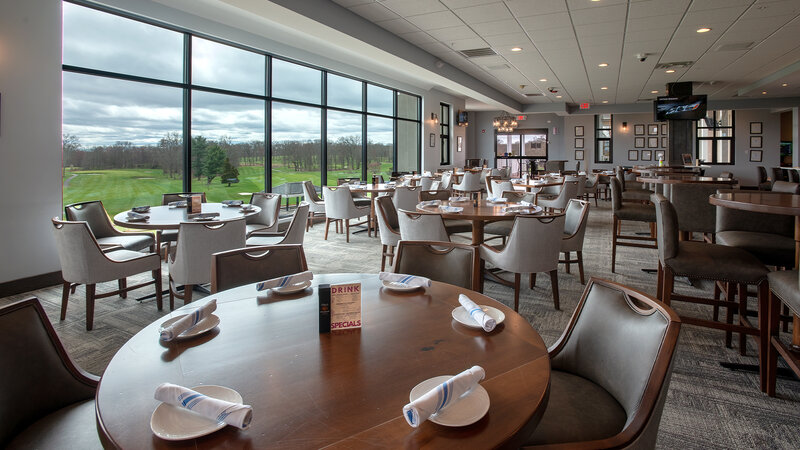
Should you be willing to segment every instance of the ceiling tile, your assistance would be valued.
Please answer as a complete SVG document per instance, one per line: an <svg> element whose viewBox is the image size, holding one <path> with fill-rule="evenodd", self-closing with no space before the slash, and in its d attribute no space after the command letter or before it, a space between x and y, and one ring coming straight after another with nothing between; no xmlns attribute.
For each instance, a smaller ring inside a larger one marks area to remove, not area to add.
<svg viewBox="0 0 800 450"><path fill-rule="evenodd" d="M646 31L657 29L668 29L670 36L681 20L682 16L680 15L667 15L663 16L653 16L644 18L630 19L628 20L625 32Z"/></svg>
<svg viewBox="0 0 800 450"><path fill-rule="evenodd" d="M424 30L430 30L434 29L459 26L463 26L463 22L459 19L450 11L440 11L435 13L407 16L405 17L413 24Z"/></svg>
<svg viewBox="0 0 800 450"><path fill-rule="evenodd" d="M615 22L624 23L626 17L627 5L615 5L609 6L578 10L570 12L574 26L602 23Z"/></svg>
<svg viewBox="0 0 800 450"><path fill-rule="evenodd" d="M675 15L682 16L691 2L690 0L672 0L668 1L660 0L646 0L648 1L632 2L628 14L629 19L634 19L657 16L670 15Z"/></svg>
<svg viewBox="0 0 800 450"><path fill-rule="evenodd" d="M796 0L784 0L780 1L758 2L755 6L748 9L742 18L750 18L773 17L777 16L784 17L788 19L800 14L800 3Z"/></svg>
<svg viewBox="0 0 800 450"><path fill-rule="evenodd" d="M428 30L429 34L438 40L447 43L457 40L478 38L478 35L466 26L462 25L462 26L443 28L432 30Z"/></svg>
<svg viewBox="0 0 800 450"><path fill-rule="evenodd" d="M541 30L530 30L528 33L536 44L548 41L570 39L575 39L574 31L571 27L560 28Z"/></svg>
<svg viewBox="0 0 800 450"><path fill-rule="evenodd" d="M417 44L428 43L437 41L431 36L427 32L419 31L418 32L406 33L399 36L412 43Z"/></svg>
<svg viewBox="0 0 800 450"><path fill-rule="evenodd" d="M381 0L382 4L399 15L406 17L407 16L433 13L447 10L447 7L437 1L423 0Z"/></svg>
<svg viewBox="0 0 800 450"><path fill-rule="evenodd" d="M514 19L495 21L471 25L471 28L477 33L482 36L492 36L515 33L521 33L523 30Z"/></svg>
<svg viewBox="0 0 800 450"><path fill-rule="evenodd" d="M600 3L590 0L567 0L568 7L571 11L585 9L594 9L610 5L622 4L623 5L627 4L627 0L604 0Z"/></svg>
<svg viewBox="0 0 800 450"><path fill-rule="evenodd" d="M529 31L534 30L540 30L556 28L572 28L572 23L568 12L561 12L560 13L548 14L519 18L518 20L522 27Z"/></svg>
<svg viewBox="0 0 800 450"><path fill-rule="evenodd" d="M483 5L453 10L456 15L469 24L474 24L502 20L512 19L513 17L506 6L502 4L495 4Z"/></svg>
<svg viewBox="0 0 800 450"><path fill-rule="evenodd" d="M659 40L660 41L668 42L674 32L674 28L654 28L649 30L635 31L627 31L624 37L626 42L651 41Z"/></svg>
<svg viewBox="0 0 800 450"><path fill-rule="evenodd" d="M350 7L368 3L373 3L377 0L332 0L336 3L344 7L348 8Z"/></svg>
<svg viewBox="0 0 800 450"><path fill-rule="evenodd" d="M622 46L623 39L623 35L604 35L602 36L595 36L589 37L587 36L579 37L578 41L584 51L590 46L593 47L604 47L605 50L614 54L619 55L619 50Z"/></svg>
<svg viewBox="0 0 800 450"><path fill-rule="evenodd" d="M516 45L523 46L532 44L526 34L522 33L513 33L509 34L487 37L485 39L492 47L501 46L512 46Z"/></svg>
<svg viewBox="0 0 800 450"><path fill-rule="evenodd" d="M713 29L715 25L724 25L727 27L740 17L746 8L744 7L731 7L719 9L698 11L691 11L686 14L681 22L681 27L691 27L693 31L701 26L708 26Z"/></svg>
<svg viewBox="0 0 800 450"><path fill-rule="evenodd" d="M472 38L470 39L462 39L445 43L450 46L454 50L458 51L471 49L482 48L489 46L483 39L479 38Z"/></svg>
<svg viewBox="0 0 800 450"><path fill-rule="evenodd" d="M624 31L624 22L620 21L612 22L575 26L575 31L578 37L585 36L600 36L612 34L613 35L622 35Z"/></svg>
<svg viewBox="0 0 800 450"><path fill-rule="evenodd" d="M420 31L417 27L409 22L403 18L399 18L386 21L376 22L376 24L389 31L397 35Z"/></svg>
<svg viewBox="0 0 800 450"><path fill-rule="evenodd" d="M753 0L699 0L697 1L693 1L690 7L690 11L703 11L731 7L746 7L753 3Z"/></svg>
<svg viewBox="0 0 800 450"><path fill-rule="evenodd" d="M502 2L495 0L439 0L443 3L448 7L452 9L456 9L461 8L486 4L497 4Z"/></svg>
<svg viewBox="0 0 800 450"><path fill-rule="evenodd" d="M516 17L523 17L560 12L566 12L567 10L564 0L538 0L534 1L528 0L508 0L504 3L509 7Z"/></svg>
<svg viewBox="0 0 800 450"><path fill-rule="evenodd" d="M353 12L373 22L379 21L383 21L392 19L396 19L400 17L379 3L368 3L366 4L360 5L348 8Z"/></svg>

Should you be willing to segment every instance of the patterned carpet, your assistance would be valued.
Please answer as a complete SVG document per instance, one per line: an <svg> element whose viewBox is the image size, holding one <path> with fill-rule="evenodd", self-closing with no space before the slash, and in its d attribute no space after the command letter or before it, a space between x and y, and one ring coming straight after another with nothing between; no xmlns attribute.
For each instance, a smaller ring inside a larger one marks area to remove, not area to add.
<svg viewBox="0 0 800 450"><path fill-rule="evenodd" d="M758 374L733 371L721 367L720 362L757 364L754 341L748 339L747 356L741 356L735 342L732 349L725 348L723 332L683 325L676 355L676 362L659 433L658 448L798 448L800 437L800 382L795 379L778 379L778 398L769 398L760 392ZM166 312L157 312L154 300L137 303L133 298L150 292L151 287L131 292L128 299L111 297L97 301L93 331L85 332L84 287L71 296L66 320L59 322L60 286L0 299L0 305L19 299L35 296L41 299L56 330L70 353L78 364L92 373L101 374L119 347L144 326L156 320ZM592 206L584 253L586 274L619 282L651 294L655 294L656 276L639 269L656 267L656 250L622 247L618 249L617 274L610 273L611 225L610 203L601 201L599 209ZM344 272L378 272L380 267L380 241L363 233L353 234L348 245L343 235L331 234L328 241L323 240L323 226L316 224L306 236L305 250L310 268L317 273ZM539 276L536 289L521 288L520 312L542 336L548 345L556 340L566 325L583 290L576 273L567 274L562 266L559 272L561 311L554 311L549 276ZM511 288L486 281L485 294L513 307L513 293ZM681 293L711 296L711 284L692 287L684 280L676 280L676 290ZM678 312L710 317L710 308L678 303L675 308ZM115 282L98 287L98 292L113 289ZM468 236L457 236L454 240L468 242ZM645 226L628 229L634 231L646 231ZM167 269L163 267L165 286Z"/></svg>

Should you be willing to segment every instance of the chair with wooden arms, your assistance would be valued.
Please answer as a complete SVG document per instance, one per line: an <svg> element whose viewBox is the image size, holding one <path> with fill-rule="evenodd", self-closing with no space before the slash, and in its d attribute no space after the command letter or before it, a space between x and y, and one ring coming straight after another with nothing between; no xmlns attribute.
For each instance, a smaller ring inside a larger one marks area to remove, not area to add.
<svg viewBox="0 0 800 450"><path fill-rule="evenodd" d="M303 244L305 233L305 226L307 222L309 211L309 204L303 201L294 212L286 230L282 231L270 232L256 231L247 238L247 246L277 245L280 244Z"/></svg>
<svg viewBox="0 0 800 450"><path fill-rule="evenodd" d="M441 214L431 213L419 213L400 209L397 212L400 232L402 240L427 241L450 242L449 236L445 227Z"/></svg>
<svg viewBox="0 0 800 450"><path fill-rule="evenodd" d="M770 291L767 334L768 338L766 363L762 370L762 376L766 376L766 393L773 398L776 394L777 366L777 359L779 355L783 358L789 368L794 372L795 376L800 377L800 357L797 352L780 338L781 307L789 311L783 311L796 315L800 315L800 284L798 280L800 276L800 271L795 270L769 272L768 276Z"/></svg>
<svg viewBox="0 0 800 450"><path fill-rule="evenodd" d="M565 211L565 225L564 234L561 243L561 252L565 254L565 259L558 261L566 264L566 273L570 274L570 264L577 263L579 271L580 282L584 285L584 270L582 253L590 206L589 202L583 200L571 199ZM576 259L571 259L571 252L576 252Z"/></svg>
<svg viewBox="0 0 800 450"><path fill-rule="evenodd" d="M344 222L344 228L346 235L346 242L349 243L350 227L350 220L359 218L369 216L370 212L370 207L369 203L363 206L357 205L350 193L349 188L345 187L336 187L324 186L323 191L325 200L326 216L325 232L324 239L327 240L330 222L332 221L336 222L338 227L340 222ZM368 218L363 221L359 222L353 225L367 224Z"/></svg>
<svg viewBox="0 0 800 450"><path fill-rule="evenodd" d="M324 200L318 195L315 187L311 180L303 182L303 187L304 199L309 205L309 214L306 226L306 232L313 225L313 221L318 213L324 215L325 211L325 207Z"/></svg>
<svg viewBox="0 0 800 450"><path fill-rule="evenodd" d="M308 270L307 264L302 245L298 244L277 244L240 248L212 254L211 267L211 292L213 293L252 283L302 272Z"/></svg>
<svg viewBox="0 0 800 450"><path fill-rule="evenodd" d="M447 242L431 241L411 241L403 240L398 243L396 258L392 268L392 272L426 277L432 280L451 284L475 291L480 291L479 258L477 248L470 245Z"/></svg>
<svg viewBox="0 0 800 450"><path fill-rule="evenodd" d="M121 247L127 250L136 251L147 249L154 253L156 241L152 232L121 232L114 227L101 201L97 200L75 203L65 206L65 218L69 221L85 221L101 248L110 249Z"/></svg>
<svg viewBox="0 0 800 450"><path fill-rule="evenodd" d="M397 212L391 197L387 196L380 196L374 199L376 216L380 233L380 237L382 246L381 271L384 271L386 266L386 259L388 256L390 265L393 263L393 259L395 254L394 250L401 237Z"/></svg>
<svg viewBox="0 0 800 450"><path fill-rule="evenodd" d="M171 250L171 245L177 240L178 230L170 229L172 230L159 230L157 233L159 244L159 252L162 245L165 247L164 252L164 260L166 261ZM168 193L162 194L162 205L167 205L173 202L183 201L187 201L186 196L194 196L199 195L201 198L201 203L206 203L207 200L205 192L187 192L183 193Z"/></svg>
<svg viewBox="0 0 800 450"><path fill-rule="evenodd" d="M618 178L610 177L610 182L612 202L613 219L612 228L612 249L611 272L615 273L616 252L618 246L624 246L653 249L657 248L656 239L654 236L656 216L654 206L649 204L623 203L622 189ZM641 236L622 233L622 221L630 221L643 222L649 224L651 232L651 236ZM640 241L645 241L650 243L643 243Z"/></svg>
<svg viewBox="0 0 800 450"><path fill-rule="evenodd" d="M281 194L258 192L252 194L250 200L251 204L260 208L260 213L246 217L246 232L248 237L255 232L277 232L279 225L279 215L281 204Z"/></svg>

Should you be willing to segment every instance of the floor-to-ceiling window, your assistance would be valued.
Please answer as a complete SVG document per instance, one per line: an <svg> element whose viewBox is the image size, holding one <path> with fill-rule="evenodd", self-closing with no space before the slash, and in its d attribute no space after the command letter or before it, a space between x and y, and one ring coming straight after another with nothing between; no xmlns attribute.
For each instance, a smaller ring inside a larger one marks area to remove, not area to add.
<svg viewBox="0 0 800 450"><path fill-rule="evenodd" d="M735 164L734 139L734 110L719 110L713 111L709 110L703 119L697 120L696 137L697 158L705 163L712 164Z"/></svg>
<svg viewBox="0 0 800 450"><path fill-rule="evenodd" d="M392 170L419 170L420 160L421 97L326 70L274 57L264 52L196 36L189 32L64 1L63 16L63 103L64 203L101 198L111 214L139 204L158 204L163 192L205 191L211 201L245 198L246 194L293 181L312 180L316 185L335 184L338 177L369 177L373 174L389 175Z"/></svg>

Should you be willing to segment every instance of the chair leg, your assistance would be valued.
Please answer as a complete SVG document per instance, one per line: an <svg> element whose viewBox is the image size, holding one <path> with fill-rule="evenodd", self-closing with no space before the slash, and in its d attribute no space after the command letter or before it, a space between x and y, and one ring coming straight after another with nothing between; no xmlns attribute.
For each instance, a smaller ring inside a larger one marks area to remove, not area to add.
<svg viewBox="0 0 800 450"><path fill-rule="evenodd" d="M746 320L747 310L747 300L748 296L747 291L747 284L738 284L739 308L738 321L740 325L744 325ZM746 356L746 340L747 334L740 332L739 335L739 347L741 356Z"/></svg>
<svg viewBox="0 0 800 450"><path fill-rule="evenodd" d="M577 255L579 274L581 284L585 284L583 261L582 255L582 251L576 251Z"/></svg>
<svg viewBox="0 0 800 450"><path fill-rule="evenodd" d="M612 259L611 264L612 262L611 272L615 274L615 261L616 257L617 239L617 230L619 223L619 219L615 216L613 217L612 234L612 253L611 257Z"/></svg>
<svg viewBox="0 0 800 450"><path fill-rule="evenodd" d="M86 327L87 331L91 331L93 327L94 306L95 302L95 298L96 284L86 284Z"/></svg>
<svg viewBox="0 0 800 450"><path fill-rule="evenodd" d="M529 281L530 289L531 289L535 288L536 284L536 278L537 274L535 273L531 273L529 277Z"/></svg>
<svg viewBox="0 0 800 450"><path fill-rule="evenodd" d="M733 320L733 312L735 308L735 304L734 304L736 295L734 289L733 283L726 283L727 290L726 297L726 323L732 324ZM726 331L725 342L726 348L732 348L732 331Z"/></svg>
<svg viewBox="0 0 800 450"><path fill-rule="evenodd" d="M188 284L184 285L183 300L183 304L185 305L191 303L192 299L193 287L195 285Z"/></svg>
<svg viewBox="0 0 800 450"><path fill-rule="evenodd" d="M330 223L330 219L326 217L325 222L325 227L324 240L327 240L328 238L329 227Z"/></svg>
<svg viewBox="0 0 800 450"><path fill-rule="evenodd" d="M62 303L61 307L60 320L65 320L69 296L69 294L71 287L71 283L66 281L63 283L62 298Z"/></svg>
<svg viewBox="0 0 800 450"><path fill-rule="evenodd" d="M671 296L673 292L674 286L674 274L669 267L663 267L663 273L662 290L663 288L662 302L667 305L670 305L671 301Z"/></svg>
<svg viewBox="0 0 800 450"><path fill-rule="evenodd" d="M768 292L768 330L766 334L768 337L766 345L767 349L766 362L765 366L762 370L762 374L766 375L766 392L769 397L774 397L775 395L777 373L777 350L771 341L772 337L778 337L779 333L779 324L781 304L779 300L772 292ZM765 333L762 331L761 335L764 336Z"/></svg>
<svg viewBox="0 0 800 450"><path fill-rule="evenodd" d="M553 294L554 306L556 310L560 310L559 294L558 287L558 281L557 270L552 270L554 271L550 271L550 276Z"/></svg>
<svg viewBox="0 0 800 450"><path fill-rule="evenodd" d="M789 306L783 305L782 310L783 308L783 315L786 316L790 316L790 311L788 307ZM789 332L788 331L788 327L789 321L784 321L782 325L782 331L785 333Z"/></svg>
<svg viewBox="0 0 800 450"><path fill-rule="evenodd" d="M162 276L161 267L153 271L153 276L155 283L156 298L157 308L160 312L163 308L162 282Z"/></svg>
<svg viewBox="0 0 800 450"><path fill-rule="evenodd" d="M656 299L663 302L663 281L664 273L662 264L659 259L657 269L657 282L656 295Z"/></svg>
<svg viewBox="0 0 800 450"><path fill-rule="evenodd" d="M121 292L119 294L121 298L126 299L127 297L127 292L123 291L127 286L127 282L126 278L122 278L118 280L118 287Z"/></svg>
<svg viewBox="0 0 800 450"><path fill-rule="evenodd" d="M713 299L715 300L719 300L721 296L721 290L719 286L719 282L715 281L714 284L714 290ZM713 321L718 321L719 313L719 306L714 304L712 313Z"/></svg>
<svg viewBox="0 0 800 450"><path fill-rule="evenodd" d="M174 289L174 285L173 280L170 273L168 278L169 298L170 307L170 311L174 310L174 300L175 296Z"/></svg>
<svg viewBox="0 0 800 450"><path fill-rule="evenodd" d="M570 274L571 266L570 260L571 254L571 252L564 252L565 256L565 262L566 266L565 270L567 274Z"/></svg>
<svg viewBox="0 0 800 450"><path fill-rule="evenodd" d="M385 269L386 254L387 250L387 245L382 245L382 251L381 249L382 254L381 261L381 271L383 272Z"/></svg>
<svg viewBox="0 0 800 450"><path fill-rule="evenodd" d="M767 388L767 374L766 374L768 347L771 346L770 336L769 309L769 297L770 293L769 286L767 281L762 281L758 286L757 303L758 301L758 315L759 337L758 353L759 365L760 385L762 392L766 392Z"/></svg>
<svg viewBox="0 0 800 450"><path fill-rule="evenodd" d="M350 226L349 221L351 219L345 219L345 226L346 242L349 243L349 230Z"/></svg>
<svg viewBox="0 0 800 450"><path fill-rule="evenodd" d="M519 299L520 283L521 274L517 273L515 273L514 284L514 312L518 312L519 303Z"/></svg>

